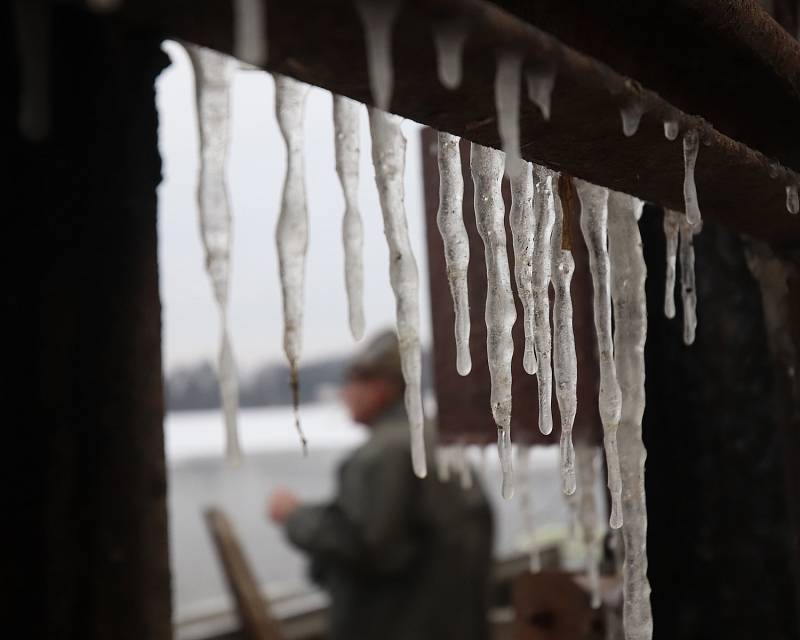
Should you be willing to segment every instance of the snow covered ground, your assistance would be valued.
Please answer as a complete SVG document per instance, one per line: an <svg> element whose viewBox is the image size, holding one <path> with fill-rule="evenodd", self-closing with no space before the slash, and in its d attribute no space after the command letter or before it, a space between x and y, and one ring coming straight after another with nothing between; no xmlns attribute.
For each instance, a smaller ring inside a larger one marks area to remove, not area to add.
<svg viewBox="0 0 800 640"><path fill-rule="evenodd" d="M203 518L203 509L212 505L222 508L230 518L258 579L276 593L288 593L307 586L303 558L288 545L279 529L268 522L265 516L265 502L271 490L279 486L291 487L305 500L324 500L332 494L336 467L343 457L366 438L365 430L350 423L338 404L303 405L301 409L304 430L309 442L309 457L303 458L289 407L241 410L240 415L241 440L245 458L241 466L232 469L225 461L222 417L218 411L185 412L168 415L166 421L166 447L169 469L169 508L171 556L176 619L182 619L227 601L227 592ZM535 449L532 460L533 505L538 537L547 537L567 528L567 508L560 494L556 447ZM499 494L500 479L496 451L491 447L486 450L484 464L478 447L468 451L474 467L479 470L494 507L497 526L496 551L500 556L519 550L521 535L518 499L504 501Z"/></svg>

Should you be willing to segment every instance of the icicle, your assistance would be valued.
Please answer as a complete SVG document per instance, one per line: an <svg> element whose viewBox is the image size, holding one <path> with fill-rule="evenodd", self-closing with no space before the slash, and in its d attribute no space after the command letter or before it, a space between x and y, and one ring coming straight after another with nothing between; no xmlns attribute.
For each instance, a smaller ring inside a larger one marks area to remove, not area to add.
<svg viewBox="0 0 800 640"><path fill-rule="evenodd" d="M521 57L514 53L504 52L498 56L497 67L495 79L495 97L498 121L498 128L506 161L506 173L512 178L512 171L524 170L525 165L519 162L520 156L519 125Z"/></svg>
<svg viewBox="0 0 800 640"><path fill-rule="evenodd" d="M552 432L552 380L551 357L552 338L550 325L549 290L551 275L551 237L556 215L555 195L554 191L557 187L558 175L547 169L537 165L534 205L534 215L536 222L532 268L533 318L537 365L539 422L539 431L546 436Z"/></svg>
<svg viewBox="0 0 800 640"><path fill-rule="evenodd" d="M621 397L615 369L612 338L609 269L609 258L607 246L608 190L580 180L575 180L576 186L582 208L581 229L587 245L594 292L594 317L599 356L600 374L599 411L603 425L609 490L611 502L610 527L616 529L622 525L620 473L617 449L617 432L619 423Z"/></svg>
<svg viewBox="0 0 800 640"><path fill-rule="evenodd" d="M16 42L19 65L19 85L18 130L28 140L34 142L42 141L48 136L51 126L51 39L52 6L48 0L16 0L12 9L16 23Z"/></svg>
<svg viewBox="0 0 800 640"><path fill-rule="evenodd" d="M211 281L220 316L220 347L218 357L218 371L220 391L227 436L226 453L229 462L238 463L241 455L237 428L238 390L235 361L228 334L227 313L231 235L231 215L225 177L225 168L230 140L230 87L235 64L233 59L209 49L191 45L186 48L194 70L199 134L200 159L198 182L198 203L200 231L204 247L206 268Z"/></svg>
<svg viewBox="0 0 800 640"><path fill-rule="evenodd" d="M439 481L445 483L450 481L450 462L451 452L449 446L439 445L436 449L435 456L437 472L437 477Z"/></svg>
<svg viewBox="0 0 800 640"><path fill-rule="evenodd" d="M276 229L276 238L283 303L284 327L283 347L290 367L291 384L296 427L305 455L307 446L299 421L299 402L298 369L302 346L303 305L305 264L308 241L308 218L304 170L304 145L303 124L306 98L310 86L286 76L275 74L276 116L287 149L287 168L284 181L280 212Z"/></svg>
<svg viewBox="0 0 800 640"><path fill-rule="evenodd" d="M469 241L463 218L463 193L464 189L460 153L460 139L447 133L438 132L438 160L440 183L437 224L443 241L448 280L454 308L455 320L455 336L457 355L456 367L460 375L467 375L471 369L471 358L469 348L470 324L467 273L469 261Z"/></svg>
<svg viewBox="0 0 800 640"><path fill-rule="evenodd" d="M551 100L556 74L556 70L554 66L550 65L544 65L526 72L528 97L540 110L545 121L549 121L551 114Z"/></svg>
<svg viewBox="0 0 800 640"><path fill-rule="evenodd" d="M534 236L536 229L536 220L533 213L533 182L532 165L521 159L514 161L521 166L515 167L509 172L511 184L511 206L509 217L513 241L515 274L518 296L523 307L525 342L523 364L525 371L534 375L537 371L534 336L534 307L532 283L532 272L534 248Z"/></svg>
<svg viewBox="0 0 800 640"><path fill-rule="evenodd" d="M583 536L585 551L586 572L591 596L591 607L597 609L602 605L599 568L602 537L598 529L598 521L595 488L596 476L596 454L594 448L584 443L579 443L576 449L578 487L578 515Z"/></svg>
<svg viewBox="0 0 800 640"><path fill-rule="evenodd" d="M393 26L400 9L402 0L354 0L364 26L366 42L368 68L372 95L375 106L384 111L388 111L391 103L393 88L392 34Z"/></svg>
<svg viewBox="0 0 800 640"><path fill-rule="evenodd" d="M692 225L698 225L701 221L701 216L695 182L695 168L699 147L699 135L696 129L691 129L684 134L683 140L684 162L685 175L684 178L684 188L685 210L687 218Z"/></svg>
<svg viewBox="0 0 800 640"><path fill-rule="evenodd" d="M532 495L533 491L533 486L530 468L531 447L527 445L516 446L517 460L517 469L519 492L519 506L523 532L523 548L529 557L529 570L533 573L541 572L541 556L535 541L535 521Z"/></svg>
<svg viewBox="0 0 800 640"><path fill-rule="evenodd" d="M265 0L235 0L233 8L234 20L234 54L237 59L256 66L261 66L267 61L267 47L265 15L266 11Z"/></svg>
<svg viewBox="0 0 800 640"><path fill-rule="evenodd" d="M681 282L684 322L683 327L683 340L686 345L690 345L694 342L697 323L696 309L697 299L695 284L695 259L693 243L693 236L700 232L700 226L694 227L684 216L680 224L680 247L679 251L681 272Z"/></svg>
<svg viewBox="0 0 800 640"><path fill-rule="evenodd" d="M468 490L472 488L473 484L472 472L466 455L465 447L463 442L453 446L452 453L454 466L459 475L460 485L463 490Z"/></svg>
<svg viewBox="0 0 800 640"><path fill-rule="evenodd" d="M467 28L463 22L452 21L440 24L434 31L434 39L437 55L437 67L439 80L446 89L455 90L460 85L462 77L462 54L467 35Z"/></svg>
<svg viewBox="0 0 800 640"><path fill-rule="evenodd" d="M674 318L676 311L675 307L674 292L676 273L676 261L679 233L682 215L679 213L669 209L664 210L663 226L666 242L666 274L664 308L664 313L667 318Z"/></svg>
<svg viewBox="0 0 800 640"><path fill-rule="evenodd" d="M664 134L666 139L670 141L674 141L677 137L679 132L679 123L675 120L665 120L663 124L664 128Z"/></svg>
<svg viewBox="0 0 800 640"><path fill-rule="evenodd" d="M477 227L485 246L485 258L487 269L487 294L485 316L487 328L487 350L491 384L491 406L493 417L498 428L498 448L502 471L502 495L507 499L513 495L513 476L511 456L510 427L512 402L511 391L511 364L513 353L512 327L517 318L511 286L504 225L505 209L501 192L504 161L504 153L473 143L471 147L471 172L474 185L474 205Z"/></svg>
<svg viewBox="0 0 800 640"><path fill-rule="evenodd" d="M622 121L623 132L626 137L630 137L634 135L638 129L644 110L642 102L638 98L634 98L620 108L620 113Z"/></svg>
<svg viewBox="0 0 800 640"><path fill-rule="evenodd" d="M417 265L409 239L404 199L404 178L406 141L401 129L401 118L370 107L369 114L372 142L372 157L384 224L384 230L390 253L390 278L396 301L397 328L403 375L406 383L405 404L410 424L412 461L415 474L420 478L427 475L421 385L421 350L419 334L419 279Z"/></svg>
<svg viewBox="0 0 800 640"><path fill-rule="evenodd" d="M625 548L623 570L623 615L626 640L650 640L652 636L652 613L649 599L650 587L647 575L647 553L646 549L647 517L645 497L644 470L646 453L642 438L642 420L645 407L645 373L644 352L647 328L645 281L647 272L642 250L642 242L637 222L643 203L634 197L612 191L609 195L609 213L608 238L611 263L612 296L614 311L614 353L617 376L622 394L620 426L618 437L624 523L622 534Z"/></svg>
<svg viewBox="0 0 800 640"><path fill-rule="evenodd" d="M344 251L346 292L347 290L349 324L352 336L358 341L363 337L365 325L363 303L363 229L358 204L359 158L360 154L359 141L359 116L360 104L344 96L333 95L333 109L335 136L336 170L340 181L345 202L345 209L342 224L342 232Z"/></svg>
<svg viewBox="0 0 800 640"><path fill-rule="evenodd" d="M569 245L568 221L565 220L560 197L555 195L556 217L551 240L551 278L554 291L553 326L554 341L553 356L553 368L556 385L556 393L561 419L560 454L562 489L565 494L572 495L576 489L574 449L572 439L572 430L577 407L577 360L573 327L573 312L570 288L574 267L574 261Z"/></svg>
<svg viewBox="0 0 800 640"><path fill-rule="evenodd" d="M800 209L800 201L798 197L798 188L795 184L786 186L786 204L788 212L792 214L797 214Z"/></svg>

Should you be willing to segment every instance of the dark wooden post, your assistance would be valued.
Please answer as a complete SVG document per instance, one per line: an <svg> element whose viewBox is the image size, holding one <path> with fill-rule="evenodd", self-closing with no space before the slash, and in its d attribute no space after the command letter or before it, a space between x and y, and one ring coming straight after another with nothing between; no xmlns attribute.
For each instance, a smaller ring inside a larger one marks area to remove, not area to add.
<svg viewBox="0 0 800 640"><path fill-rule="evenodd" d="M48 67L38 68L50 88L48 133L39 143L22 138L17 128L19 65L10 2L2 10L5 35L2 127L9 185L3 192L5 368L10 381L5 409L4 485L13 516L2 518L13 543L5 546L3 578L11 598L4 626L24 637L99 639L166 639L172 636L168 557L156 223L156 187L160 179L154 80L167 61L156 36L123 31L112 19L93 15L79 3L50 5Z"/></svg>

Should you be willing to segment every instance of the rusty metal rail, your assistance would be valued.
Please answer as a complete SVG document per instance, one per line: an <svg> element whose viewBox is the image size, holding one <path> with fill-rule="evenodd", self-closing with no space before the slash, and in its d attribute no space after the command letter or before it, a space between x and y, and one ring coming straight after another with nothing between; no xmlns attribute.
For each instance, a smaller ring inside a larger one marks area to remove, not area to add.
<svg viewBox="0 0 800 640"><path fill-rule="evenodd" d="M784 247L800 244L800 219L786 213L784 186L798 176L771 168L769 158L712 128L702 117L690 115L601 62L579 52L499 6L484 0L406 0L394 31L395 90L391 110L406 117L489 146L499 146L493 92L497 51L513 49L524 55L526 66L555 61L559 69L552 101L552 120L545 122L534 105L524 99L520 116L524 157L570 174L673 208L682 209L683 158L680 141L669 142L664 138L662 124L666 117L680 121L682 128L699 127L703 141L695 173L703 217ZM363 29L352 2L323 0L268 0L268 27L269 50L267 68L367 103L371 102L367 72ZM232 15L229 1L159 2L149 0L132 4L117 17L130 23L224 51L232 51ZM455 18L468 21L470 32L464 52L464 72L462 86L453 92L441 87L437 77L432 33L438 23ZM629 139L622 134L619 108L636 92L646 109L637 134ZM770 71L788 86L797 86L780 75L795 71L796 48ZM797 98L789 88L781 104L781 112ZM752 57L770 60L770 53L760 52ZM782 152L785 163L795 160ZM735 48L740 51L743 43L737 39Z"/></svg>

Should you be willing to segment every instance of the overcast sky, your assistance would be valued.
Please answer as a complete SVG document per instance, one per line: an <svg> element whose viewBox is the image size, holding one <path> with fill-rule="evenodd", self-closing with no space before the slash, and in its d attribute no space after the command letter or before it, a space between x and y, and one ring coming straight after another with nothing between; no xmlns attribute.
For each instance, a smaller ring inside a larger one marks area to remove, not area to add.
<svg viewBox="0 0 800 640"><path fill-rule="evenodd" d="M285 148L274 116L274 85L270 74L242 70L236 74L232 95L232 139L228 164L228 182L234 226L229 316L234 349L242 371L283 357L281 303L274 235L285 168ZM215 358L218 345L218 319L204 265L196 205L197 135L193 77L186 53L179 45L169 42L164 45L173 62L157 81L160 120L159 141L163 162L163 181L159 189L159 252L164 331L164 362L167 372L179 365ZM304 356L308 361L325 355L347 353L354 345L348 329L341 242L343 200L335 171L331 94L312 87L306 105L306 173L310 227L305 293ZM365 308L368 332L394 324L394 302L389 282L387 252L371 160L367 110L362 111L360 202L364 224ZM407 121L406 203L411 238L420 269L422 339L427 343L431 334L424 229L419 124Z"/></svg>

